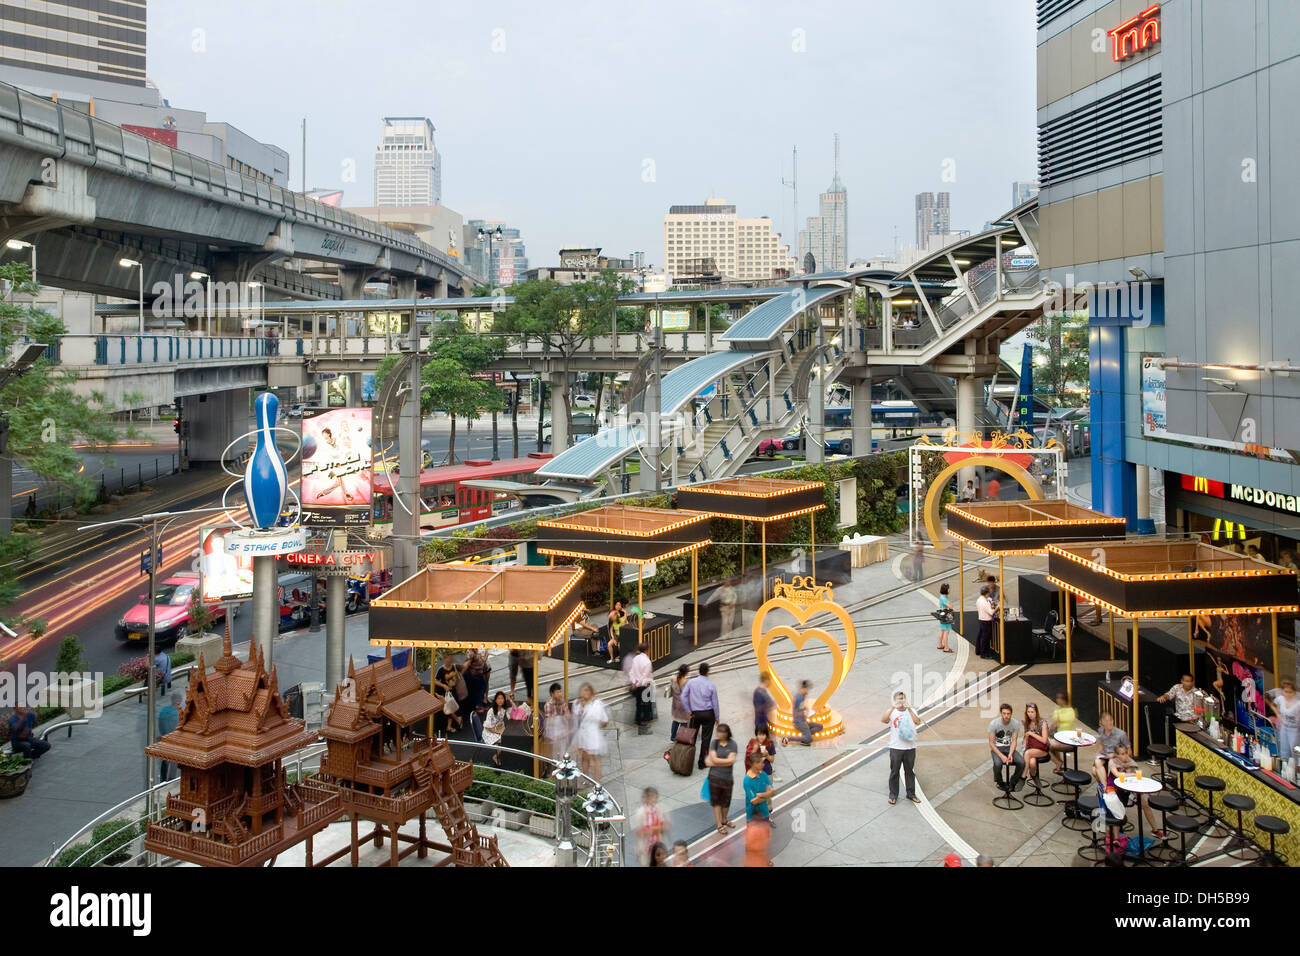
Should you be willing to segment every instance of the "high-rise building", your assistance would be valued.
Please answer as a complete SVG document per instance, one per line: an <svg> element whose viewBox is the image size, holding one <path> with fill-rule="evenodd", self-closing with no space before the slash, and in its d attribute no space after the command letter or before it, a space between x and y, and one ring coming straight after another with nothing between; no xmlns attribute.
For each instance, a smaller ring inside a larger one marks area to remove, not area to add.
<svg viewBox="0 0 1300 956"><path fill-rule="evenodd" d="M1017 207L1037 195L1039 191L1039 182L1036 180L1031 181L1027 180L1012 181L1012 208Z"/></svg>
<svg viewBox="0 0 1300 956"><path fill-rule="evenodd" d="M793 269L788 246L780 242L780 234L774 231L770 217L740 218L735 206L717 198L710 198L702 205L673 205L664 219L664 260L666 273L675 277L698 276L705 270L724 279L743 281L761 281L790 275Z"/></svg>
<svg viewBox="0 0 1300 956"><path fill-rule="evenodd" d="M515 227L507 227L503 221L490 221L471 219L464 225L464 263L471 273L492 287L505 288L523 279L529 265L520 230ZM502 234L497 238L498 228Z"/></svg>
<svg viewBox="0 0 1300 956"><path fill-rule="evenodd" d="M819 195L818 215L808 217L798 236L799 259L801 267L811 252L815 269L820 272L846 269L849 259L847 252L847 191L839 177L839 137L836 133L834 144L834 169L832 182L826 191Z"/></svg>
<svg viewBox="0 0 1300 956"><path fill-rule="evenodd" d="M33 79L41 74L53 74L138 87L146 86L146 0L126 2L105 2L101 0L42 0L38 2L19 3L4 15L4 29L0 39L0 67L4 67L5 81L28 89L45 84ZM95 95L104 95L105 89L90 90Z"/></svg>
<svg viewBox="0 0 1300 956"><path fill-rule="evenodd" d="M375 152L374 196L375 206L435 206L441 204L441 158L434 141L435 127L427 117L384 117L380 143Z"/></svg>
<svg viewBox="0 0 1300 956"><path fill-rule="evenodd" d="M926 248L932 236L951 232L950 194L946 192L925 192L916 194L915 201L916 223L916 248Z"/></svg>

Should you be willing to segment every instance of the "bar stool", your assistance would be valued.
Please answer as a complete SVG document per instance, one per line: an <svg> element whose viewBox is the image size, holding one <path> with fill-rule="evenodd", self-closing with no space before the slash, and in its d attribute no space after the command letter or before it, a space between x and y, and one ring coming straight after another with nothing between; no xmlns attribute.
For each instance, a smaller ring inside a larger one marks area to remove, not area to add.
<svg viewBox="0 0 1300 956"><path fill-rule="evenodd" d="M1231 831L1224 827L1214 810L1214 794L1226 790L1226 783L1220 778L1209 775L1199 775L1194 778L1195 787L1205 791L1210 795L1207 806L1208 814L1208 820L1203 826L1204 835L1211 838L1222 839L1231 835Z"/></svg>
<svg viewBox="0 0 1300 956"><path fill-rule="evenodd" d="M1258 860L1262 854L1262 850L1244 833L1243 813L1253 811L1257 804L1249 796L1233 793L1226 793L1221 800L1226 809L1236 810L1238 819L1234 837L1225 854L1237 860L1251 861Z"/></svg>
<svg viewBox="0 0 1300 956"><path fill-rule="evenodd" d="M994 797L992 801L993 805L1002 809L1010 811L1017 811L1023 808L1024 804L1020 799L1014 796L1012 790L1008 787L1004 785L999 785L999 795Z"/></svg>
<svg viewBox="0 0 1300 956"><path fill-rule="evenodd" d="M1176 790L1181 805L1192 810L1192 816L1198 815L1201 809L1189 792L1186 790L1184 778L1186 774L1194 773L1196 768L1195 762L1187 758L1175 757L1166 758L1167 771L1177 774L1177 784L1170 783Z"/></svg>
<svg viewBox="0 0 1300 956"><path fill-rule="evenodd" d="M1166 744L1151 743L1146 746L1151 755L1152 761L1158 765L1159 769L1156 779L1167 786L1173 784L1173 778L1166 768L1166 762L1170 757L1174 757L1176 753L1175 748Z"/></svg>
<svg viewBox="0 0 1300 956"><path fill-rule="evenodd" d="M1254 819L1254 825L1257 829L1269 833L1269 849L1267 855L1261 858L1260 862L1282 863L1286 864L1286 856L1276 853L1275 846L1275 836L1288 834L1290 830L1289 823L1281 818L1269 815L1256 815Z"/></svg>
<svg viewBox="0 0 1300 956"><path fill-rule="evenodd" d="M1167 829L1176 832L1180 835L1180 847L1176 850L1169 846L1170 851L1176 854L1174 861L1176 865L1185 866L1189 865L1197 859L1195 854L1187 850L1186 841L1187 833L1199 834L1201 827L1201 823L1198 819L1179 813L1168 813L1165 819Z"/></svg>
<svg viewBox="0 0 1300 956"><path fill-rule="evenodd" d="M1179 799L1173 794L1166 792L1158 792L1147 798L1149 807L1161 814L1161 830L1167 833L1169 828L1167 818L1168 814L1177 812L1181 805ZM1151 848L1148 853L1152 855L1164 853L1177 853L1166 842ZM1162 856L1155 857L1162 862L1171 862Z"/></svg>
<svg viewBox="0 0 1300 956"><path fill-rule="evenodd" d="M1092 781L1092 776L1088 773L1067 768L1063 776L1063 783L1073 791L1073 798L1064 802L1064 810L1062 822L1063 827L1080 832L1091 828L1090 822L1085 815L1081 816L1084 812L1084 808L1080 804L1080 790Z"/></svg>
<svg viewBox="0 0 1300 956"><path fill-rule="evenodd" d="M1035 767L1035 773L1025 777L1032 791L1022 798L1024 803L1037 807L1051 806L1056 802L1046 794L1040 777L1042 766L1041 760Z"/></svg>
<svg viewBox="0 0 1300 956"><path fill-rule="evenodd" d="M1099 841L1097 830L1089 825L1090 843L1076 850L1079 857L1098 866L1105 860L1106 852L1105 845ZM1100 804L1098 796L1094 793L1080 795L1077 804L1080 811L1086 811L1090 816L1098 809ZM1114 818L1107 814L1107 833L1108 837L1114 828L1111 822Z"/></svg>

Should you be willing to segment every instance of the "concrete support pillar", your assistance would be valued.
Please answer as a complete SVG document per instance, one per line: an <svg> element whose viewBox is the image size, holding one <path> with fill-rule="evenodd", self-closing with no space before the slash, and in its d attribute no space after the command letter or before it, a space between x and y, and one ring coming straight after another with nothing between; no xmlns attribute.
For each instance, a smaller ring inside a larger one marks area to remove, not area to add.
<svg viewBox="0 0 1300 956"><path fill-rule="evenodd" d="M825 419L824 403L827 384L822 374L821 364L826 360L824 327L818 317L816 330L817 342L816 359L813 364L811 380L809 384L808 405L809 436L806 445L806 460L808 464L820 464L824 461Z"/></svg>
<svg viewBox="0 0 1300 956"><path fill-rule="evenodd" d="M976 394L979 384L974 375L961 375L956 379L957 397L957 430L964 435L975 430L975 412ZM975 473L973 468L962 468L958 476L958 484L959 494L966 486L967 482L974 479Z"/></svg>
<svg viewBox="0 0 1300 956"><path fill-rule="evenodd" d="M416 294L416 278L412 276L400 278L394 277L390 278L390 293L393 298L405 300L413 300Z"/></svg>
<svg viewBox="0 0 1300 956"><path fill-rule="evenodd" d="M341 571L343 566L341 556L347 549L347 532L337 530L333 532L332 549L336 556L336 569L340 569L328 578L326 614L326 693L331 693L344 680L345 666L346 575Z"/></svg>
<svg viewBox="0 0 1300 956"><path fill-rule="evenodd" d="M254 556L253 561L253 601L252 640L257 644L268 671L272 664L273 643L279 627L278 579L275 556Z"/></svg>
<svg viewBox="0 0 1300 956"><path fill-rule="evenodd" d="M370 269L356 269L338 268L338 280L340 288L340 295L343 300L356 300L362 298L364 286L369 276Z"/></svg>
<svg viewBox="0 0 1300 956"><path fill-rule="evenodd" d="M1136 521L1135 530L1140 534L1154 534L1156 529L1150 513L1150 469L1144 465L1136 465Z"/></svg>
<svg viewBox="0 0 1300 956"><path fill-rule="evenodd" d="M238 436L249 431L249 388L219 391L196 396L186 396L180 400L182 421L188 422L189 437L186 443L189 462L196 464L217 464L225 447ZM243 448L234 448L231 454L238 453Z"/></svg>
<svg viewBox="0 0 1300 956"><path fill-rule="evenodd" d="M440 299L447 298L449 294L448 283L445 276L440 276L434 279L434 297Z"/></svg>
<svg viewBox="0 0 1300 956"><path fill-rule="evenodd" d="M551 373L550 390L551 424L551 452L557 455L569 446L567 407L569 392L567 377L563 372Z"/></svg>
<svg viewBox="0 0 1300 956"><path fill-rule="evenodd" d="M872 380L867 378L853 380L851 387L851 419L852 423L851 442L852 453L859 456L868 454L871 449L872 426L871 413Z"/></svg>

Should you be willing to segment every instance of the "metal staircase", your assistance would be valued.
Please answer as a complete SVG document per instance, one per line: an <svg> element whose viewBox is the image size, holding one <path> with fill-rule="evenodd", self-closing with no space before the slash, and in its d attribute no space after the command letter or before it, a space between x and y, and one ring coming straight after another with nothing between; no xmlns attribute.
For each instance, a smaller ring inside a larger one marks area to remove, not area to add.
<svg viewBox="0 0 1300 956"><path fill-rule="evenodd" d="M784 434L807 416L807 382L800 382L801 375L811 377L815 351L810 333L797 331L786 337L778 354L765 358L757 370L746 378L724 380L710 402L697 411L690 433L671 437L676 447L666 449L660 460L668 464L673 478L689 483L730 477L756 451L761 440ZM823 381L833 381L844 367L845 355L839 347L826 346L822 357Z"/></svg>

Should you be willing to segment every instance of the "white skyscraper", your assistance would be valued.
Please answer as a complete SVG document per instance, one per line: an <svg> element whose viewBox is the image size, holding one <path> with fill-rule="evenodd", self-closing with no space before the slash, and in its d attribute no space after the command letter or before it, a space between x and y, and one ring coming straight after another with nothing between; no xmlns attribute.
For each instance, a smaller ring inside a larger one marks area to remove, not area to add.
<svg viewBox="0 0 1300 956"><path fill-rule="evenodd" d="M375 153L374 200L376 206L433 206L441 204L441 157L435 146L433 123L426 117L384 117L381 141Z"/></svg>
<svg viewBox="0 0 1300 956"><path fill-rule="evenodd" d="M818 272L843 270L848 266L847 243L847 192L839 177L839 138L837 133L835 137L833 179L828 189L819 196L819 214L807 218L805 228L800 231L798 239L800 252L799 265L803 269L806 255L812 253L815 268Z"/></svg>

